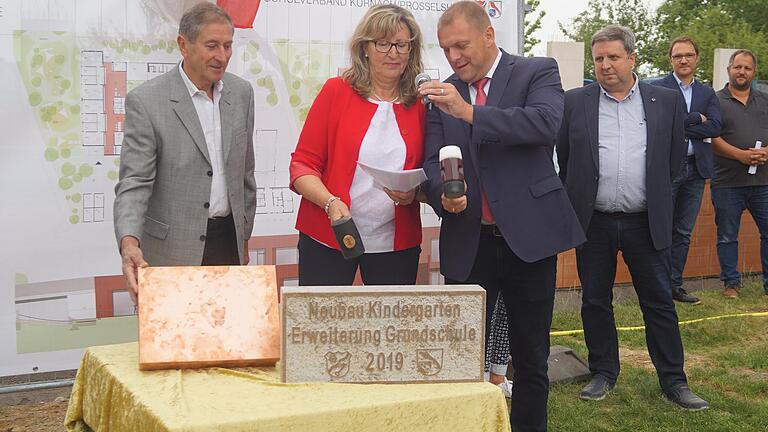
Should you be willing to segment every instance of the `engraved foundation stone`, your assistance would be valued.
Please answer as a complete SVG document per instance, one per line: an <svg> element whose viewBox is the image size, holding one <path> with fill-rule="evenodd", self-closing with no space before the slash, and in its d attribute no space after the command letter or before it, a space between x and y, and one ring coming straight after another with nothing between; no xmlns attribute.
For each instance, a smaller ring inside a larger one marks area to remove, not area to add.
<svg viewBox="0 0 768 432"><path fill-rule="evenodd" d="M274 365L279 358L280 336L275 266L219 266L215 267L151 267L139 269L139 365L141 370L219 366L259 366Z"/></svg>
<svg viewBox="0 0 768 432"><path fill-rule="evenodd" d="M282 344L282 378L284 382L303 382L316 381L365 383L456 382L483 381L485 306L485 291L477 285L452 285L446 286L289 287L282 287L281 307L283 331Z"/></svg>

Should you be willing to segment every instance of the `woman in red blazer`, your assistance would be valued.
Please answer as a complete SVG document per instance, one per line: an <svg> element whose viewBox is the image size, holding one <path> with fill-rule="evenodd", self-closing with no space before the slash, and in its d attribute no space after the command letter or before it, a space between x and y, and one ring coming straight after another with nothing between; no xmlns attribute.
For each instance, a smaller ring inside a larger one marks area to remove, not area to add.
<svg viewBox="0 0 768 432"><path fill-rule="evenodd" d="M418 188L408 191L381 190L374 185L372 178L357 166L358 161L380 168L399 170L422 167L425 107L419 102L414 80L422 68L421 55L422 35L410 11L394 5L380 5L370 9L356 28L350 44L351 66L339 77L328 79L311 107L291 161L291 188L302 195L296 227L299 231L299 285L351 285L358 267L365 284L415 284L421 240L420 206L416 198ZM357 259L344 260L331 228L331 222L349 216L353 217L367 252Z"/></svg>

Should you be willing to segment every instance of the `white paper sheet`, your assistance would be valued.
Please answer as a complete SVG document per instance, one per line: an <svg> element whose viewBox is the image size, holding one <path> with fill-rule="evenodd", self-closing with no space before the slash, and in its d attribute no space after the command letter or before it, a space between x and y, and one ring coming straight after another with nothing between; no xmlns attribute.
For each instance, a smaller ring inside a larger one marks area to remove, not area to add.
<svg viewBox="0 0 768 432"><path fill-rule="evenodd" d="M363 171L370 175L374 180L374 185L382 189L386 188L393 191L407 192L414 188L423 182L427 180L424 170L420 168L416 169L397 171L392 171L371 166L358 161L357 163Z"/></svg>
<svg viewBox="0 0 768 432"><path fill-rule="evenodd" d="M754 175L757 171L758 166L749 166L748 170L748 174ZM755 148L758 149L762 148L762 142L760 141L756 141Z"/></svg>

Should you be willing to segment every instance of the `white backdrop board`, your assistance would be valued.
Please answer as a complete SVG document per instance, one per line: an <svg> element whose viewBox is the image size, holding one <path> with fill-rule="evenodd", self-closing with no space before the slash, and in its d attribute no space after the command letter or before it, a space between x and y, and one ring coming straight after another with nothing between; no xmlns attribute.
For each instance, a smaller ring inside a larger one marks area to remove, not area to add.
<svg viewBox="0 0 768 432"><path fill-rule="evenodd" d="M120 274L120 262L113 234L112 211L123 127L125 94L143 82L172 68L180 59L175 43L179 16L197 0L0 0L0 175L2 238L0 261L0 376L76 368L86 346L136 340L136 320L126 292L111 292L112 318L98 318L95 292L102 283L101 277ZM339 73L348 63L345 41L368 7L382 2L373 0L261 0L252 28L236 29L234 52L228 70L252 82L256 98L254 143L259 200L253 236L292 234L299 198L287 189L289 157L313 99L326 79ZM413 11L425 36L425 64L433 78L444 80L451 72L436 39L436 19L452 2L436 0L391 1ZM499 45L514 53L518 46L518 2L514 1L483 2L493 19ZM433 213L423 211L426 227L438 223Z"/></svg>

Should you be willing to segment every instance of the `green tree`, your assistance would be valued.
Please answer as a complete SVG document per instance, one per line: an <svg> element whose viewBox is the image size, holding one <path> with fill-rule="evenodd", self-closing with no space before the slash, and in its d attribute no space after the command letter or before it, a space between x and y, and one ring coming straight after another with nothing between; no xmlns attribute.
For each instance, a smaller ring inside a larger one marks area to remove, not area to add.
<svg viewBox="0 0 768 432"><path fill-rule="evenodd" d="M636 53L638 74L643 77L654 72L650 70L654 56L646 49L650 41L654 40L656 24L646 2L642 0L590 0L586 10L572 19L568 25L558 22L561 31L571 40L584 42L585 62L585 77L594 79L594 66L591 55L591 39L593 34L606 25L613 24L625 26L631 29L636 37Z"/></svg>
<svg viewBox="0 0 768 432"><path fill-rule="evenodd" d="M745 0L741 1L711 0L666 0L657 10L658 29L652 44L653 58L652 63L656 68L667 71L671 69L668 56L668 43L679 35L687 35L696 41L700 48L700 57L697 78L711 83L713 76L714 48L746 48L752 50L759 59L768 59L768 0ZM768 68L758 68L757 79L768 79Z"/></svg>
<svg viewBox="0 0 768 432"><path fill-rule="evenodd" d="M532 48L542 41L532 35L541 28L541 23L542 19L546 14L544 10L538 11L540 4L540 0L529 0L527 3L527 8L525 13L524 26L524 54L531 55Z"/></svg>
<svg viewBox="0 0 768 432"><path fill-rule="evenodd" d="M768 0L741 0L737 1L729 0L723 0L711 1L707 2L712 5L718 5L724 11L732 16L739 17L752 27L755 32L761 32L765 34L768 30Z"/></svg>

